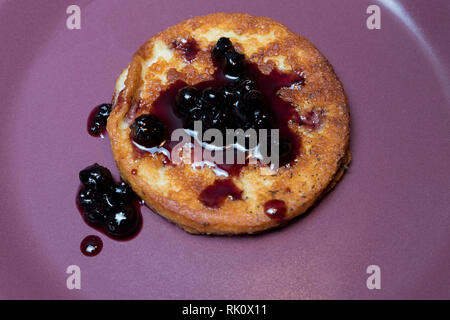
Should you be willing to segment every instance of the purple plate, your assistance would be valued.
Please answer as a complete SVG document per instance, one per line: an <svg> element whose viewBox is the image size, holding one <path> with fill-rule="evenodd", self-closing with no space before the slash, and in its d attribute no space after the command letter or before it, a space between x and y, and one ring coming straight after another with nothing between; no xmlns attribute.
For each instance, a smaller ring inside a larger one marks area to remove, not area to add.
<svg viewBox="0 0 450 320"><path fill-rule="evenodd" d="M1 148L0 289L0 298L213 299L308 299L450 298L450 131L448 1L392 0L317 1L167 0L29 1L0 1ZM102 235L104 249L97 257L84 257L79 250L80 241L87 235L99 234L83 222L75 206L78 170L94 162L108 166L117 174L108 140L91 138L85 130L87 116L94 106L110 100L115 80L140 44L156 33L186 18L218 11L242 12L271 17L310 39L329 59L343 83L350 101L352 120L351 146L353 162L343 181L308 215L279 230L256 236L232 237L191 236L145 208L143 229L136 238L127 242L116 242ZM74 2L81 7L81 30L68 30L66 8ZM366 27L367 7L374 3L381 7L381 29L370 30ZM75 264L81 268L81 289L68 290L66 268ZM381 289L368 290L366 270L369 265L378 265L381 273Z"/></svg>

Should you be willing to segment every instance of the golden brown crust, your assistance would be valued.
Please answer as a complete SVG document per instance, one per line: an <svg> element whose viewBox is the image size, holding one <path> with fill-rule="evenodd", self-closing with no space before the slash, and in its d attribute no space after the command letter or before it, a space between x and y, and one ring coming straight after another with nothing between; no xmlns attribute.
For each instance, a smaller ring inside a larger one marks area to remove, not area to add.
<svg viewBox="0 0 450 320"><path fill-rule="evenodd" d="M287 208L286 222L303 213L312 205L341 178L345 167L350 162L349 141L349 111L345 94L341 84L327 60L307 39L293 33L281 24L269 18L240 14L217 13L193 18L169 28L148 40L135 54L132 61L117 83L113 100L114 108L109 118L107 127L115 160L123 178L131 184L133 188L149 207L191 233L222 234L254 233L277 226L280 222L270 218L264 212L263 205L267 200L278 199L285 201ZM189 165L168 166L163 164L159 156L138 156L133 150L129 136L129 125L135 117L148 112L161 91L180 78L190 85L211 79L214 69L210 54L211 47L222 36L229 37L238 51L245 54L248 59L257 64L262 72L268 74L274 67L287 71L303 72L306 81L301 90L281 89L279 95L294 106L300 115L306 115L310 110L320 111L322 115L320 128L314 130L292 123L291 128L302 137L301 153L292 166L280 168L275 175L261 175L260 168L249 166L244 168L239 176L231 178L243 192L243 200L228 200L219 208L214 209L204 206L198 199L200 192L217 178L210 168L193 170ZM179 52L170 49L171 42L183 38L194 38L201 49L193 63L187 63Z"/></svg>

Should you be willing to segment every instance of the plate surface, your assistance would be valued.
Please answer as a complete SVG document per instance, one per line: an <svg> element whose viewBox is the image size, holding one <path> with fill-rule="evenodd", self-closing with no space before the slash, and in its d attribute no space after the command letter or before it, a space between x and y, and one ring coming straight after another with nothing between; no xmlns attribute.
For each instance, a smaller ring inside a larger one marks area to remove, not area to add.
<svg viewBox="0 0 450 320"><path fill-rule="evenodd" d="M1 190L0 197L0 298L67 299L91 298L176 299L309 299L450 298L450 130L448 12L448 1L349 1L253 1L231 0L160 1L78 0L81 11L81 30L68 30L66 8L75 1L16 1L0 1L0 91L2 99L0 111ZM139 45L152 35L186 18L218 11L241 12L272 17L311 40L332 63L349 97L352 120L351 146L353 161L344 179L311 213L280 230L256 236L234 237L210 237L189 235L145 208L143 229L136 238L127 242L117 242L103 236L104 249L97 257L89 258L80 254L79 243L86 235L98 234L82 221L75 206L78 170L94 162L108 166L117 174L107 139L94 139L86 133L86 118L93 107L110 100L115 80ZM368 30L366 8L374 2L381 7L381 30ZM81 267L81 290L68 290L66 269L70 264ZM366 285L368 265L378 265L381 270L381 290L369 290Z"/></svg>

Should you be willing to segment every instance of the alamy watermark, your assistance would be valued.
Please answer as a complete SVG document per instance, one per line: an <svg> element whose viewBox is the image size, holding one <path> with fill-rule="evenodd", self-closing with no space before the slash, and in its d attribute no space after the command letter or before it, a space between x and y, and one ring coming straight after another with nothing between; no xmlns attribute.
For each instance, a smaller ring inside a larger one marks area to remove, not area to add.
<svg viewBox="0 0 450 320"><path fill-rule="evenodd" d="M366 272L366 273L370 275L367 279L366 281L366 285L369 290L375 290L373 289L380 290L381 288L381 268L377 265L371 265L367 267Z"/></svg>
<svg viewBox="0 0 450 320"><path fill-rule="evenodd" d="M226 175L228 174L217 166L223 164L228 165L241 164L256 165L258 162L262 167L261 173L265 175L274 173L280 167L280 137L278 129L259 129L258 131L254 129L230 129L220 130L216 128L210 128L203 132L202 121L195 121L193 129L188 129L180 128L173 131L171 137L171 143L174 145L170 151L163 146L166 142L162 145L157 147L147 148L141 146L135 143L135 146L145 151L152 153L162 153L174 164L189 164L196 168L205 166L210 167L219 175Z"/></svg>
<svg viewBox="0 0 450 320"><path fill-rule="evenodd" d="M71 265L67 267L66 272L69 276L66 281L66 285L69 290L77 289L81 289L81 270L79 266L77 265Z"/></svg>
<svg viewBox="0 0 450 320"><path fill-rule="evenodd" d="M70 30L77 30L81 29L81 10L79 6L77 5L71 5L67 7L66 12L69 16L67 18L66 23L66 27Z"/></svg>
<svg viewBox="0 0 450 320"><path fill-rule="evenodd" d="M371 5L366 9L366 13L371 15L367 18L366 23L366 25L369 30L372 30L377 29L377 30L381 29L381 11L379 6L377 5Z"/></svg>

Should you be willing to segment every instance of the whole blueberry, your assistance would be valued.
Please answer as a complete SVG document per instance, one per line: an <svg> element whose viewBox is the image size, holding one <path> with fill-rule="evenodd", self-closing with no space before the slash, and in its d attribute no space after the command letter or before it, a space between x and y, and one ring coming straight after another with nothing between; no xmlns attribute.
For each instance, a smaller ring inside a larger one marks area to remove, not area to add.
<svg viewBox="0 0 450 320"><path fill-rule="evenodd" d="M98 109L97 115L102 118L105 119L107 119L109 117L112 107L112 105L110 104L103 104L99 106Z"/></svg>
<svg viewBox="0 0 450 320"><path fill-rule="evenodd" d="M239 93L234 86L228 85L223 87L222 87L220 91L220 97L222 100L223 105L233 108L237 107L237 104L239 100Z"/></svg>
<svg viewBox="0 0 450 320"><path fill-rule="evenodd" d="M218 58L224 55L224 53L232 49L233 49L232 43L229 38L223 37L221 37L214 46L213 49L213 56L216 58Z"/></svg>
<svg viewBox="0 0 450 320"><path fill-rule="evenodd" d="M98 136L102 133L104 132L107 123L107 119L109 116L112 108L112 104L102 104L95 109L95 113L89 121L88 128L90 134L94 136Z"/></svg>
<svg viewBox="0 0 450 320"><path fill-rule="evenodd" d="M77 203L82 210L85 211L93 208L97 205L96 204L98 198L98 194L93 189L85 187L81 188L77 196Z"/></svg>
<svg viewBox="0 0 450 320"><path fill-rule="evenodd" d="M200 100L195 108L192 109L189 113L185 119L183 126L186 128L191 129L193 130L196 121L201 121L205 114L205 112L203 104Z"/></svg>
<svg viewBox="0 0 450 320"><path fill-rule="evenodd" d="M132 139L138 144L144 147L149 148L161 145L166 140L167 136L167 127L154 115L148 114L146 115L142 115L136 118L132 125L130 126Z"/></svg>
<svg viewBox="0 0 450 320"><path fill-rule="evenodd" d="M233 50L225 52L225 73L229 76L234 78L238 77L244 73L245 65L245 56Z"/></svg>
<svg viewBox="0 0 450 320"><path fill-rule="evenodd" d="M107 190L99 195L98 203L97 207L100 208L107 214L112 210L118 205L121 203L115 198L111 189Z"/></svg>
<svg viewBox="0 0 450 320"><path fill-rule="evenodd" d="M253 80L249 79L243 79L238 82L238 86L239 86L241 92L245 94L246 93L256 89L257 88L256 84Z"/></svg>
<svg viewBox="0 0 450 320"><path fill-rule="evenodd" d="M129 236L137 231L140 221L140 215L134 207L130 205L124 205L126 206L116 207L115 210L109 212L108 218L106 224L106 231L111 237L121 238Z"/></svg>
<svg viewBox="0 0 450 320"><path fill-rule="evenodd" d="M202 93L202 101L204 105L209 106L213 105L218 103L218 94L216 90L212 88L209 87L209 88L204 89Z"/></svg>
<svg viewBox="0 0 450 320"><path fill-rule="evenodd" d="M124 182L119 182L121 183L115 184L112 188L112 195L113 201L114 203L125 204L131 203L131 202L136 196L136 195L132 189L128 184Z"/></svg>
<svg viewBox="0 0 450 320"><path fill-rule="evenodd" d="M97 204L97 206L88 210L87 209L84 213L84 218L87 223L93 226L98 227L104 227L108 217L108 215L106 211L101 205Z"/></svg>
<svg viewBox="0 0 450 320"><path fill-rule="evenodd" d="M111 186L114 182L111 173L107 168L103 167L96 163L84 169L79 172L79 177L81 182L85 187L90 188L96 190L102 190Z"/></svg>
<svg viewBox="0 0 450 320"><path fill-rule="evenodd" d="M188 117L194 121L202 120L201 119L202 117L205 112L204 111L204 107L202 103L199 103L196 107L192 109Z"/></svg>
<svg viewBox="0 0 450 320"><path fill-rule="evenodd" d="M187 86L180 89L177 94L175 100L176 111L182 116L186 116L193 108L195 108L196 104L199 94L198 90L195 87Z"/></svg>

